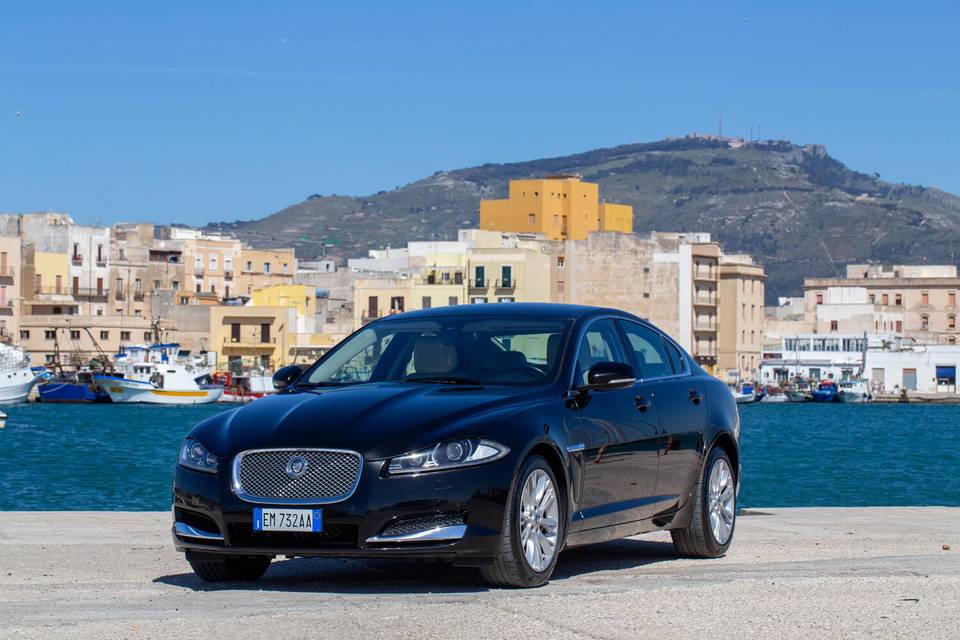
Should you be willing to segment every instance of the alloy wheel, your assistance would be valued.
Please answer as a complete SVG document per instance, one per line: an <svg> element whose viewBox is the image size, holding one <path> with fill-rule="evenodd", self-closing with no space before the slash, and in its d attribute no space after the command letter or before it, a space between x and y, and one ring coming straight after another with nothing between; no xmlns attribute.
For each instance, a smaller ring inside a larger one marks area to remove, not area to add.
<svg viewBox="0 0 960 640"><path fill-rule="evenodd" d="M542 469L534 469L527 477L523 484L520 500L519 521L519 529L520 539L526 561L530 568L538 572L545 571L550 565L556 552L559 528L559 510L555 486L549 475Z"/></svg>
<svg viewBox="0 0 960 640"><path fill-rule="evenodd" d="M729 464L722 458L716 461L711 471L709 479L709 503L708 507L709 521L712 534L716 542L721 545L726 544L732 534L735 517L735 493L734 479Z"/></svg>

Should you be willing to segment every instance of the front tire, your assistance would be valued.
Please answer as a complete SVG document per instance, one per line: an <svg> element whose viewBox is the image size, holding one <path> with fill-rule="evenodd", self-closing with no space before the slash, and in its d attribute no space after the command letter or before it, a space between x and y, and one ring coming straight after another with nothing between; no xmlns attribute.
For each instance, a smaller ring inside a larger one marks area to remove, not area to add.
<svg viewBox="0 0 960 640"><path fill-rule="evenodd" d="M500 550L492 566L481 568L481 574L485 581L493 586L526 588L540 586L548 581L554 570L564 540L566 518L565 503L555 476L547 461L539 456L532 456L525 461L509 494L502 528Z"/></svg>
<svg viewBox="0 0 960 640"><path fill-rule="evenodd" d="M245 557L235 556L227 556L220 558L198 557L188 553L187 559L196 575L205 582L223 582L227 581L250 582L260 579L267 570L271 562L272 558L268 556Z"/></svg>
<svg viewBox="0 0 960 640"><path fill-rule="evenodd" d="M732 542L736 519L736 477L728 455L722 448L717 447L712 450L704 467L703 475L695 488L695 503L690 524L687 528L670 530L675 548L683 556L701 558L715 558L724 556Z"/></svg>

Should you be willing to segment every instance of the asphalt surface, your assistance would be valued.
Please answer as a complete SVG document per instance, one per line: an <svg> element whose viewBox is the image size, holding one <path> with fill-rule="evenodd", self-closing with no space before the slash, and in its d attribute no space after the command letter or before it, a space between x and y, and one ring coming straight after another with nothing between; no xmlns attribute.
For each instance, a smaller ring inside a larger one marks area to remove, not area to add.
<svg viewBox="0 0 960 640"><path fill-rule="evenodd" d="M303 559L277 561L256 585L207 585L197 579L169 541L169 513L56 512L0 512L0 638L284 638L609 638L676 637L773 638L812 637L939 638L960 637L960 508L872 508L868 509L753 509L739 518L734 544L727 557L716 560L676 559L668 535L656 534L563 552L555 578L545 587L529 590L495 590L479 584L471 570L430 563Z"/></svg>

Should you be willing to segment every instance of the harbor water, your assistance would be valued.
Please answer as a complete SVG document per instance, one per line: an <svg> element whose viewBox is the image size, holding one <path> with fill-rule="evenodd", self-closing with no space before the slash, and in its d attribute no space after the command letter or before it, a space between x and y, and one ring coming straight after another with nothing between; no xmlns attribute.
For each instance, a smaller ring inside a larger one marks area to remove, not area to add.
<svg viewBox="0 0 960 640"><path fill-rule="evenodd" d="M741 406L743 483L740 498L740 507L941 505L960 506L960 449L955 445L960 432L960 405L820 404L754 404ZM0 431L0 510L166 510L171 502L171 474L183 436L193 424L231 406L65 405L24 404L4 408L8 415L6 428Z"/></svg>

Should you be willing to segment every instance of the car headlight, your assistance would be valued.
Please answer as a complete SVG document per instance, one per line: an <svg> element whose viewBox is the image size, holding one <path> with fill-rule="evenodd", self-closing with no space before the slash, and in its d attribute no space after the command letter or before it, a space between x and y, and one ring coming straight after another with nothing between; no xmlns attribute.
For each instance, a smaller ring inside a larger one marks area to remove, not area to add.
<svg viewBox="0 0 960 640"><path fill-rule="evenodd" d="M216 473L218 469L218 458L195 439L188 437L183 442L180 453L179 462L182 466L199 471L210 473Z"/></svg>
<svg viewBox="0 0 960 640"><path fill-rule="evenodd" d="M509 453L509 448L492 441L475 439L457 439L440 443L434 446L409 453L389 460L388 469L389 474L407 474L456 468L486 463L501 459Z"/></svg>

